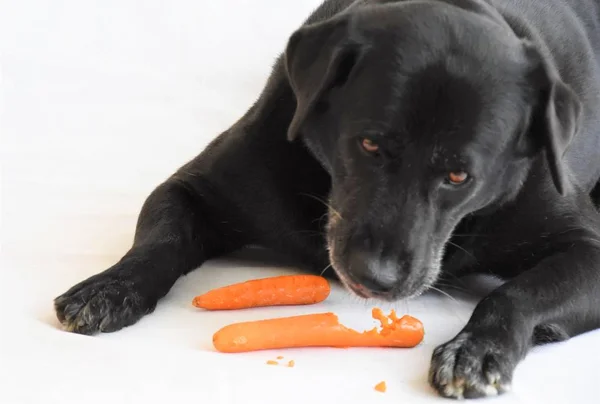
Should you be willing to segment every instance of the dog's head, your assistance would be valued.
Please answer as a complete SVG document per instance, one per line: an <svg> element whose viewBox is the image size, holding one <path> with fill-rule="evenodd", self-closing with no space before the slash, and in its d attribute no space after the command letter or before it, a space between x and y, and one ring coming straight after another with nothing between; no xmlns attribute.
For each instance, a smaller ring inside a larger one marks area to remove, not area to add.
<svg viewBox="0 0 600 404"><path fill-rule="evenodd" d="M290 140L300 137L331 175L332 185L327 238L333 267L345 284L360 295L391 300L416 295L428 288L437 279L445 246L458 222L469 214L504 203L517 195L534 161L542 152L548 169L548 180L559 193L566 193L569 186L560 160L577 129L581 107L573 91L560 80L557 73L532 43L518 38L498 15L469 0L463 0L459 6L420 1L370 7L346 12L327 21L303 27L291 35L285 55L287 73L297 101L296 111L288 132Z"/></svg>

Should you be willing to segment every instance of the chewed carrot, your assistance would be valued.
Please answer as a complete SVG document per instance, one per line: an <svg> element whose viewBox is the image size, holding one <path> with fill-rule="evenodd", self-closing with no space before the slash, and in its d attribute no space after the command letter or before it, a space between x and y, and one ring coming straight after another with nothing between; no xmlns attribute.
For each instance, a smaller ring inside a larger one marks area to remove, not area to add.
<svg viewBox="0 0 600 404"><path fill-rule="evenodd" d="M387 388L386 383L387 382L383 381L379 383L374 387L375 390L383 393L386 392Z"/></svg>
<svg viewBox="0 0 600 404"><path fill-rule="evenodd" d="M272 360L268 360L266 363L266 364L271 365L277 365L280 364L276 361Z"/></svg>
<svg viewBox="0 0 600 404"><path fill-rule="evenodd" d="M340 324L337 316L333 313L321 313L230 324L220 329L213 335L213 345L218 351L231 353L275 349L303 347L413 347L419 344L424 336L423 324L416 318L406 315L398 319L393 309L389 317L384 316L380 309L376 308L372 312L373 317L381 322L381 331L376 328L361 333Z"/></svg>
<svg viewBox="0 0 600 404"><path fill-rule="evenodd" d="M287 365L287 367L293 367L295 366L295 362L294 360L290 360Z"/></svg>
<svg viewBox="0 0 600 404"><path fill-rule="evenodd" d="M193 299L193 305L200 308L211 310L228 310L267 306L298 305L316 304L324 300L330 295L330 286L327 280L321 276L311 275L287 275L247 281L218 288L210 291Z"/></svg>

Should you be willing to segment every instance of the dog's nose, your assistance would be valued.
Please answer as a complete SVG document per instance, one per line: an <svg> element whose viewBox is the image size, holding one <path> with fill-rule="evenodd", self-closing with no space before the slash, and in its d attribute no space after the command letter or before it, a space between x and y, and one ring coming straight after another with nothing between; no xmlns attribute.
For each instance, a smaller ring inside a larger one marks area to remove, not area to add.
<svg viewBox="0 0 600 404"><path fill-rule="evenodd" d="M389 293L397 283L399 279L399 273L397 263L386 260L383 260L365 251L355 250L350 254L348 271L351 278L356 283L372 292L379 293Z"/></svg>

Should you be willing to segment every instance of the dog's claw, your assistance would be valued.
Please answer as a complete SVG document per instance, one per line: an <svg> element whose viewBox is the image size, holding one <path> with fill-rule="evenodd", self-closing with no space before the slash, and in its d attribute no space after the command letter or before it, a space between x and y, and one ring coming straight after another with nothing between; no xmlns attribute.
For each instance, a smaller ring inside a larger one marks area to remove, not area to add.
<svg viewBox="0 0 600 404"><path fill-rule="evenodd" d="M490 339L482 338L473 338L469 333L463 332L451 341L434 349L429 376L429 383L443 396L456 399L475 398L490 396L495 396L507 392L510 388L510 382L514 363L508 359L511 355L501 355L502 350L499 345Z"/></svg>

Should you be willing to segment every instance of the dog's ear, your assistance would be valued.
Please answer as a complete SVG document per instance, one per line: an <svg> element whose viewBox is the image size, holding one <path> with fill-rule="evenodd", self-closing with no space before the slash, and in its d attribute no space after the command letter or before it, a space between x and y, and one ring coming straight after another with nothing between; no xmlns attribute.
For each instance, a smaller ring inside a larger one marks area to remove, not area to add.
<svg viewBox="0 0 600 404"><path fill-rule="evenodd" d="M329 91L345 84L358 60L361 48L357 43L350 40L348 33L349 19L344 16L305 26L294 32L289 39L285 52L285 66L287 75L296 98L296 110L288 130L288 138L291 142L298 136L302 127L312 113L320 113L324 106L322 102Z"/></svg>
<svg viewBox="0 0 600 404"><path fill-rule="evenodd" d="M576 93L565 83L561 79L557 70L552 64L547 62L536 46L529 42L524 42L525 55L529 66L527 80L533 86L534 96L534 108L532 113L528 139L521 142L521 146L531 151L545 150L547 160L552 179L556 188L561 195L566 195L569 190L569 183L567 174L564 167L563 157L579 128L582 111L582 105Z"/></svg>

